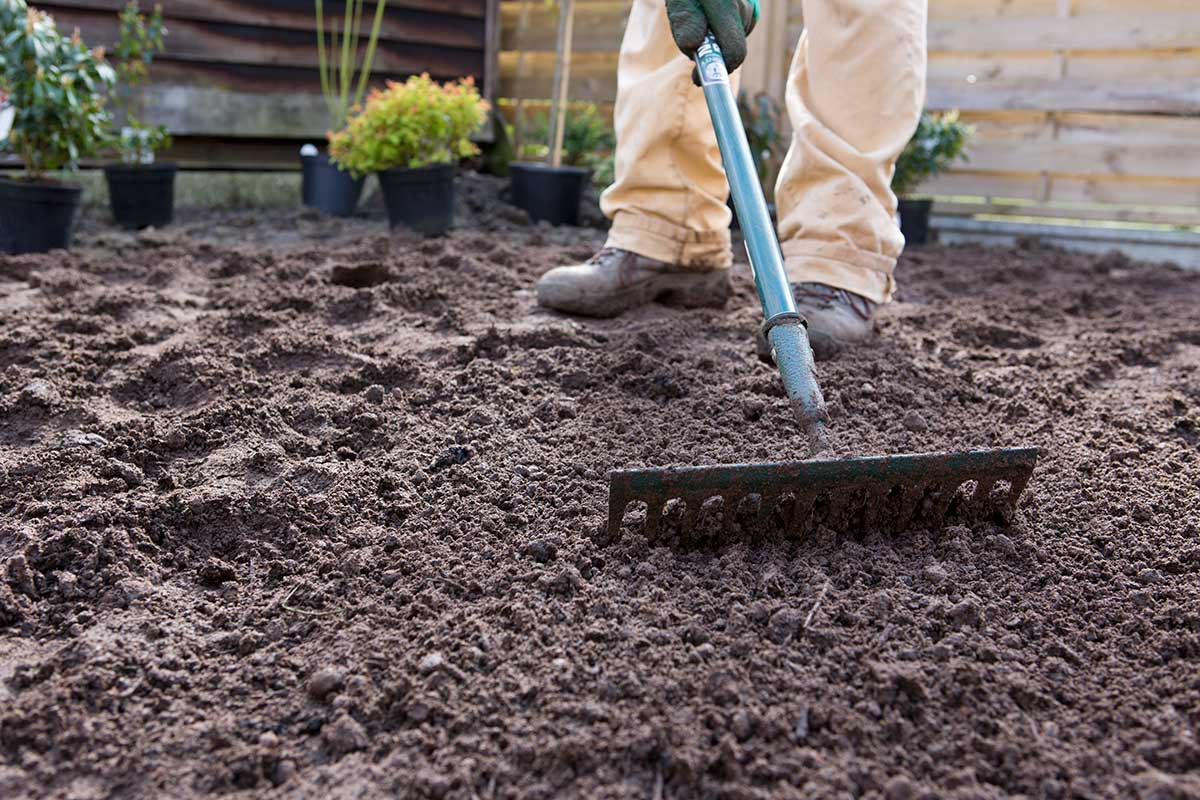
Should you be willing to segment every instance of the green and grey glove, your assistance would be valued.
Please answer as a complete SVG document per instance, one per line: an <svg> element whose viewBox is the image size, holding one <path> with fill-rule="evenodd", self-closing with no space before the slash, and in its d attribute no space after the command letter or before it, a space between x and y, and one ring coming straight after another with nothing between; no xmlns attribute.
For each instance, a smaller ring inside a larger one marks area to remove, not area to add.
<svg viewBox="0 0 1200 800"><path fill-rule="evenodd" d="M691 59L702 43L707 32L711 30L721 50L728 70L732 72L742 64L747 55L747 36L753 29L759 17L758 0L666 0L666 7L673 36L677 46ZM694 72L693 79L699 85L698 75Z"/></svg>

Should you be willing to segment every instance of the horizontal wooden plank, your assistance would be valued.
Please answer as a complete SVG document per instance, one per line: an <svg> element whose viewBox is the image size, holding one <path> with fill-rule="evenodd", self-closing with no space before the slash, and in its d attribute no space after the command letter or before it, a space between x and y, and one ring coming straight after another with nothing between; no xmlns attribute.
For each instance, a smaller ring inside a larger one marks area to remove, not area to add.
<svg viewBox="0 0 1200 800"><path fill-rule="evenodd" d="M498 92L501 97L546 98L551 97L554 66L554 55L550 53L526 53L518 75L519 54L511 52L501 52L499 62L499 83ZM604 53L578 53L573 55L572 60L569 93L573 101L612 102L616 94L617 52Z"/></svg>
<svg viewBox="0 0 1200 800"><path fill-rule="evenodd" d="M1200 47L1200 29L1194 12L1153 15L1143 15L1131 10L1126 13L1089 16L1085 18L1022 17L961 21L930 21L928 31L930 51L963 52L997 51L1096 50L1123 50Z"/></svg>
<svg viewBox="0 0 1200 800"><path fill-rule="evenodd" d="M1111 80L1041 78L1016 80L930 80L927 105L935 109L1030 109L1080 111L1113 111L1143 113L1174 113L1191 114L1200 112L1200 81L1194 78Z"/></svg>
<svg viewBox="0 0 1200 800"><path fill-rule="evenodd" d="M238 0L176 0L167 4L163 11L168 33L167 42L176 23L194 22L242 25L263 29L258 31L259 36L271 38L277 30L305 31L316 48L317 20L312 4L279 4L275 2L252 4ZM389 4L379 31L380 40L386 41L440 44L450 47L484 47L485 20L480 17L463 17L450 13L439 13L421 8L397 8ZM66 28L70 22L70 14L82 12L114 17L125 5L125 0L49 0L38 2L38 7L44 7ZM326 5L325 18L342 24L344 4ZM364 38L370 31L370 20L364 20Z"/></svg>
<svg viewBox="0 0 1200 800"><path fill-rule="evenodd" d="M317 69L319 62L314 37L307 32L281 29L272 31L269 38L258 27L178 20L171 23L167 49L160 61L197 61L230 64L271 65ZM410 74L427 71L441 75L482 74L482 39L478 47L462 48L419 43L380 42L376 54L375 69L394 74ZM117 41L120 22L111 14L76 10L59 14L59 24L77 27L88 44L111 46ZM365 53L365 42L360 48L360 54Z"/></svg>
<svg viewBox="0 0 1200 800"><path fill-rule="evenodd" d="M964 119L975 124L976 134L967 147L970 169L1006 172L1050 171L1083 175L1116 176L1149 176L1175 178L1200 178L1200 118L1168 117L1150 115L1069 113L1040 116L1030 112L987 112L980 114L964 114Z"/></svg>
<svg viewBox="0 0 1200 800"><path fill-rule="evenodd" d="M1057 12L1058 0L929 0L928 7L929 20L935 21L988 20L1000 17L1017 17L1054 16Z"/></svg>
<svg viewBox="0 0 1200 800"><path fill-rule="evenodd" d="M1200 48L1180 49L1125 51L1114 51L1098 50L1069 52L1065 58L1064 77L1103 80L1159 79L1164 80L1192 79L1200 81ZM1196 24L1200 26L1200 15Z"/></svg>
<svg viewBox="0 0 1200 800"><path fill-rule="evenodd" d="M1071 11L1073 16L1108 15L1133 11L1145 15L1164 14L1181 14L1196 11L1195 0L1079 0L1078 0L1071 0Z"/></svg>
<svg viewBox="0 0 1200 800"><path fill-rule="evenodd" d="M519 24L522 11L519 3L503 3L501 7L501 51L552 52L556 51L557 35L558 5L535 2L527 12L527 25L522 29ZM576 34L573 43L574 52L584 53L614 52L619 49L629 9L629 3L618 0L615 2L595 2L580 4L576 9L574 22Z"/></svg>
<svg viewBox="0 0 1200 800"><path fill-rule="evenodd" d="M920 185L918 190L921 195L997 197L1020 199L1032 201L1044 201L1048 199L1050 181L1049 176L1036 173L992 173L975 170L962 170L956 169L928 180Z"/></svg>
<svg viewBox="0 0 1200 800"><path fill-rule="evenodd" d="M1051 179L1050 199L1061 202L1076 202L1117 205L1169 206L1200 209L1200 181L1168 178L1162 179L1139 177L1113 179L1088 176L1054 175Z"/></svg>
<svg viewBox="0 0 1200 800"><path fill-rule="evenodd" d="M1200 214L1193 210L1135 208L1116 206L1086 206L1028 203L976 203L936 198L935 212L939 214L968 215L994 215L1051 219L1067 219L1161 224L1190 228L1200 225Z"/></svg>
<svg viewBox="0 0 1200 800"><path fill-rule="evenodd" d="M309 140L291 138L269 139L231 139L225 136L213 137L179 136L175 139L171 147L160 155L160 160L177 162L184 169L239 169L252 168L278 170L299 169L299 148ZM323 145L323 140L313 138L310 142Z"/></svg>
<svg viewBox="0 0 1200 800"><path fill-rule="evenodd" d="M306 0L178 0L159 0L166 18L237 21L246 24L274 27L304 27L315 29L314 4ZM480 20L486 18L487 0L388 0L388 10L384 13L389 17L408 9ZM125 7L126 0L38 0L37 6L53 12L58 8L79 8L118 12ZM344 14L344 4L339 0L325 0L326 14ZM366 0L370 10L375 10L370 0Z"/></svg>
<svg viewBox="0 0 1200 800"><path fill-rule="evenodd" d="M921 185L920 192L924 194L946 196L974 196L1023 200L1036 203L1100 205L1153 208L1178 213L1189 212L1200 215L1200 180L1161 179L1137 177L1113 178L1045 173L1006 173L957 168L932 179Z"/></svg>
<svg viewBox="0 0 1200 800"><path fill-rule="evenodd" d="M148 121L165 126L176 136L251 137L306 137L322 140L329 127L329 117L323 97L317 92L277 92L267 95L257 92L232 91L213 87L199 87L174 84L157 84L149 87L147 95Z"/></svg>

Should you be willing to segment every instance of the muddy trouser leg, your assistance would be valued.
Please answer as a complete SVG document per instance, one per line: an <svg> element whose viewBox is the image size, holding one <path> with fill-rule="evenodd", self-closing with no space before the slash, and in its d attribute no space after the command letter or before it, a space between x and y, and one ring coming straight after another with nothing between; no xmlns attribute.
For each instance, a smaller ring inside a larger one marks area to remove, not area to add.
<svg viewBox="0 0 1200 800"><path fill-rule="evenodd" d="M776 187L780 237L789 277L793 282L814 281L857 293L877 302L887 302L894 290L893 270L905 242L895 222L896 199L890 188L895 161L916 128L925 96L927 0L803 0L804 31L792 62L785 100L794 135Z"/></svg>
<svg viewBox="0 0 1200 800"><path fill-rule="evenodd" d="M613 221L607 245L665 262L706 269L731 265L730 225L731 214L726 204L728 188L703 93L691 80L692 62L679 52L672 38L663 0L634 0L620 52L614 125L617 139L615 181L602 197L601 208Z"/></svg>

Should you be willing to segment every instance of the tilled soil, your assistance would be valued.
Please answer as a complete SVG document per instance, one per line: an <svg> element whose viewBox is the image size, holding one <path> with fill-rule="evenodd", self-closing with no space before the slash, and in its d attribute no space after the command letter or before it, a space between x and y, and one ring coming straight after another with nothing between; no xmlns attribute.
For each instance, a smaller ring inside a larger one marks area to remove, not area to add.
<svg viewBox="0 0 1200 800"><path fill-rule="evenodd" d="M1012 523L684 550L647 541L634 518L617 544L594 539L605 519L607 469L789 458L802 447L775 372L754 358L755 297L742 266L727 310L645 309L614 322L577 321L537 311L530 287L548 266L587 256L604 238L600 230L533 228L493 197L496 184L466 175L461 228L441 240L388 233L377 219L329 222L308 214L209 213L136 237L92 223L73 252L0 259L0 797L233 796L527 798L560 797L1200 797L1200 274L1043 248L930 247L903 257L899 300L881 314L877 341L822 367L841 451L865 454L1033 444L1045 452Z"/></svg>

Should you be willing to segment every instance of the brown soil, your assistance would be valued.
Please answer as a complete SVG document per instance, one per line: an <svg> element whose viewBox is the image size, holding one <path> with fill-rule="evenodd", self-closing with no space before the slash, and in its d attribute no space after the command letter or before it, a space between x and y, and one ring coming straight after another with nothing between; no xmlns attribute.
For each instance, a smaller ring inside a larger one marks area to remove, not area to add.
<svg viewBox="0 0 1200 800"><path fill-rule="evenodd" d="M583 322L536 311L530 285L550 265L590 254L602 232L532 228L494 199L495 183L467 176L462 227L444 240L387 235L377 219L332 223L307 214L212 213L136 237L91 223L76 252L0 259L0 797L296 796L323 797L1200 797L1200 274L1043 248L928 248L904 256L900 299L881 315L879 340L822 368L843 451L864 454L1032 443L1046 450L1014 524L687 551L652 545L634 530L608 548L591 538L605 520L605 472L613 467L788 458L801 444L776 375L752 355L757 310L743 270L726 311L648 308L616 322Z"/></svg>

